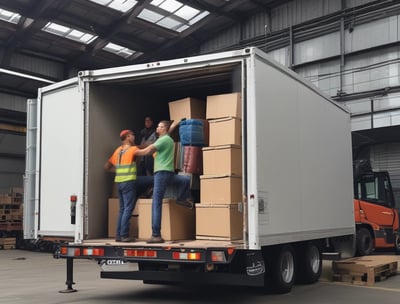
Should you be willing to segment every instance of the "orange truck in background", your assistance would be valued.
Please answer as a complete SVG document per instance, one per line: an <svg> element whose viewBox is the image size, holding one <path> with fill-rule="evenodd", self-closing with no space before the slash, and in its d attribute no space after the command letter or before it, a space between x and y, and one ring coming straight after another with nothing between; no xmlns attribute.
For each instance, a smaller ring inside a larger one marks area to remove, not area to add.
<svg viewBox="0 0 400 304"><path fill-rule="evenodd" d="M354 162L354 213L356 228L356 254L359 256L369 255L376 249L394 249L398 254L400 251L399 213L395 207L395 202L388 171L373 171L369 161L365 160L359 160Z"/></svg>

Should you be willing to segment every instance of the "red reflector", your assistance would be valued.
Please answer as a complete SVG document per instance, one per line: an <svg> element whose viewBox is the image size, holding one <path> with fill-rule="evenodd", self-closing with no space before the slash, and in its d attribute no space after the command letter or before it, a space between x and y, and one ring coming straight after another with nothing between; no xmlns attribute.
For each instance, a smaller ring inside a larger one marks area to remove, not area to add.
<svg viewBox="0 0 400 304"><path fill-rule="evenodd" d="M80 255L80 250L79 248L75 248L61 247L60 250L61 255L70 256L80 256L81 254Z"/></svg>
<svg viewBox="0 0 400 304"><path fill-rule="evenodd" d="M94 256L104 256L104 249L102 248L84 248L83 251L83 255Z"/></svg>
<svg viewBox="0 0 400 304"><path fill-rule="evenodd" d="M124 252L124 256L139 257L143 257L156 258L157 256L157 251L151 250L147 250L129 249L125 249Z"/></svg>
<svg viewBox="0 0 400 304"><path fill-rule="evenodd" d="M228 248L227 253L229 254L227 255L232 255L234 253L235 249L233 248Z"/></svg>

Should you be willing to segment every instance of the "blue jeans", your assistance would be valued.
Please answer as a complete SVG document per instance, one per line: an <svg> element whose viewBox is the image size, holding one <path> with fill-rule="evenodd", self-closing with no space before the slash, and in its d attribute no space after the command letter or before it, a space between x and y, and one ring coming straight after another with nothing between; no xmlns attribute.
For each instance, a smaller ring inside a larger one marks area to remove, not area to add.
<svg viewBox="0 0 400 304"><path fill-rule="evenodd" d="M118 218L117 225L116 238L120 237L124 238L128 237L130 226L130 221L132 214L134 208L136 203L136 181L129 181L123 182L117 184L120 205Z"/></svg>
<svg viewBox="0 0 400 304"><path fill-rule="evenodd" d="M173 184L179 188L177 200L180 201L184 201L190 197L190 177L188 176L178 175L173 172L167 171L157 171L154 175L154 184L152 206L152 236L161 236L161 228L162 206L162 202L166 189L168 185Z"/></svg>
<svg viewBox="0 0 400 304"><path fill-rule="evenodd" d="M149 187L153 187L154 183L154 176L137 176L136 183L136 196L139 197L140 197L140 195L147 191Z"/></svg>

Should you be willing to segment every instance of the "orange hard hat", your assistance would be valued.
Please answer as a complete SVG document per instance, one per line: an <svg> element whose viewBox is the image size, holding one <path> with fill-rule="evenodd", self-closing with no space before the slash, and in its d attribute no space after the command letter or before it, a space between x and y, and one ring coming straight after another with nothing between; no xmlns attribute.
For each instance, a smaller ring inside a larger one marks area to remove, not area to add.
<svg viewBox="0 0 400 304"><path fill-rule="evenodd" d="M123 130L120 132L120 136L121 138L130 133L134 134L133 133L133 131L128 129L124 129L126 130Z"/></svg>

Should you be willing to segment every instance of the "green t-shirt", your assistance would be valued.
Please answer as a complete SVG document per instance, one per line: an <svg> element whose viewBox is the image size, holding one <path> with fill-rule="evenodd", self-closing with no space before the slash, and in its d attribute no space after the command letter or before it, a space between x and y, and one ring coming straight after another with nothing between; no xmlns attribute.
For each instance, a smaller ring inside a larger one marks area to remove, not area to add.
<svg viewBox="0 0 400 304"><path fill-rule="evenodd" d="M156 149L156 155L154 163L154 172L161 171L169 171L174 172L174 142L169 135L165 135L160 137L155 141L154 145Z"/></svg>

